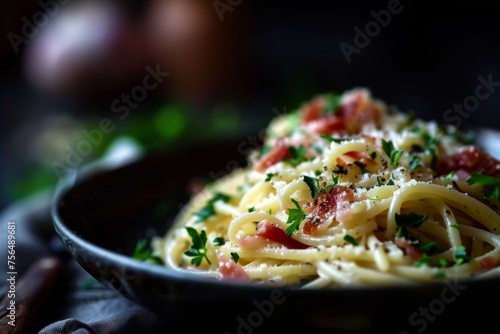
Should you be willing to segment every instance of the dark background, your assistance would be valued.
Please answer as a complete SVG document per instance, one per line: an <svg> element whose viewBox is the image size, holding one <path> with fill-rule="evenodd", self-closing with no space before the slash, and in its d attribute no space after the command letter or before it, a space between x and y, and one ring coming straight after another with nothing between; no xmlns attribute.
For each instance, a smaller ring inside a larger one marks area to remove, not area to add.
<svg viewBox="0 0 500 334"><path fill-rule="evenodd" d="M119 8L124 24L116 35L97 46L75 48L55 62L49 62L42 52L56 48L47 45L50 41L59 46L76 45L90 36L98 37L102 30L92 31L86 28L64 41L58 39L58 31L71 28L64 26L52 34L43 32L81 1L75 0L61 6L48 23L16 53L8 37L10 32L21 36L25 17L32 21L34 13L44 11L37 2L18 1L2 11L0 53L0 137L1 143L0 208L42 189L51 188L58 181L50 162L60 160L65 147L77 141L79 131L94 128L103 117L116 118L109 108L113 100L142 82L145 67L160 64L162 69L171 73L159 90L154 91L104 142L126 135L132 136L147 149L163 149L192 140L205 140L223 136L241 136L259 131L274 114L272 109L291 110L315 94L332 90L339 91L361 86L371 89L373 95L405 111L414 110L419 117L444 122L443 115L445 111L475 93L479 76L500 81L500 3L493 1L401 1L402 12L391 16L391 20L348 64L339 46L343 42L354 45L355 27L364 30L367 23L375 20L369 12L386 10L389 1L272 1L244 0L225 14L222 22L211 1L193 1L204 4L183 8L165 5L177 1L103 1ZM482 126L498 128L500 92L494 92L463 122L466 127ZM161 26L154 31L140 28L150 21L155 16ZM102 144L89 159L98 157L107 146ZM97 18L94 27L101 23L114 21ZM159 114L165 115L165 123L158 123ZM170 124L181 124L170 133ZM89 52L103 49L103 53Z"/></svg>

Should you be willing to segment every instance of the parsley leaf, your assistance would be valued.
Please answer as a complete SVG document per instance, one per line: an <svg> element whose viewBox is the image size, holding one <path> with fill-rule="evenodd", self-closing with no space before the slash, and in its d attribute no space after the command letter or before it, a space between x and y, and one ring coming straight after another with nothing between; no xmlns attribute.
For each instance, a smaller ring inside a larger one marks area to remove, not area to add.
<svg viewBox="0 0 500 334"><path fill-rule="evenodd" d="M292 158L287 158L282 160L284 161L292 165L292 166L296 166L305 160L306 150L304 146L300 144L299 148L297 148L293 146L288 146L288 150L292 156Z"/></svg>
<svg viewBox="0 0 500 334"><path fill-rule="evenodd" d="M470 261L470 257L466 255L466 250L465 246L461 246L457 248L455 252L455 261L456 265L460 265Z"/></svg>
<svg viewBox="0 0 500 334"><path fill-rule="evenodd" d="M266 182L272 181L270 180L273 178L275 174L271 173L269 173L267 174L266 175L265 183Z"/></svg>
<svg viewBox="0 0 500 334"><path fill-rule="evenodd" d="M424 253L421 258L420 258L415 262L416 266L421 266L423 265L430 264L430 263L432 259L429 255Z"/></svg>
<svg viewBox="0 0 500 334"><path fill-rule="evenodd" d="M163 264L163 262L161 258L152 254L152 250L148 247L148 241L145 239L140 239L136 245L132 255L132 258L142 261L148 261L157 264Z"/></svg>
<svg viewBox="0 0 500 334"><path fill-rule="evenodd" d="M214 206L214 203L220 200L227 202L230 200L230 196L220 192L214 194L214 195L201 210L195 213L195 215L197 218L196 222L201 222L212 216L216 214Z"/></svg>
<svg viewBox="0 0 500 334"><path fill-rule="evenodd" d="M473 184L477 184L485 186L500 186L500 178L486 175L479 173L474 173L472 176L467 179L467 183L471 185Z"/></svg>
<svg viewBox="0 0 500 334"><path fill-rule="evenodd" d="M239 253L233 252L229 253L231 254L231 258L233 259L235 263L238 263L239 258L240 258L238 254Z"/></svg>
<svg viewBox="0 0 500 334"><path fill-rule="evenodd" d="M396 222L398 226L416 227L418 228L428 217L428 215L418 215L412 212L412 213L405 215L400 215L396 213Z"/></svg>
<svg viewBox="0 0 500 334"><path fill-rule="evenodd" d="M481 185L487 187L483 192L485 199L500 199L500 178L482 174L480 173L475 173L467 179L467 183L471 185L476 184Z"/></svg>
<svg viewBox="0 0 500 334"><path fill-rule="evenodd" d="M344 138L335 138L331 136L324 134L320 136L320 137L330 142L340 143L342 142L351 140L352 139Z"/></svg>
<svg viewBox="0 0 500 334"><path fill-rule="evenodd" d="M190 257L194 257L191 260L191 264L199 266L204 258L210 265L211 263L207 257L206 250L206 246L207 238L205 230L203 230L198 234L197 230L191 227L185 227L192 240L192 245L184 254Z"/></svg>
<svg viewBox="0 0 500 334"><path fill-rule="evenodd" d="M289 216L288 217L286 224L290 224L290 225L286 230L286 234L287 236L291 236L296 229L298 229L298 228L300 224L304 219L306 215L298 203L295 199L291 199L295 206L295 208L289 208L288 211Z"/></svg>
<svg viewBox="0 0 500 334"><path fill-rule="evenodd" d="M399 161L404 152L404 150L396 150L392 141L386 141L382 138L382 147L385 153L389 156L392 163L393 163L394 167L398 167Z"/></svg>
<svg viewBox="0 0 500 334"><path fill-rule="evenodd" d="M419 167L422 167L420 163L420 160L418 156L414 154L410 154L410 161L409 166L411 171L412 171Z"/></svg>
<svg viewBox="0 0 500 334"><path fill-rule="evenodd" d="M428 217L428 215L418 215L412 212L413 213L411 213L407 215L400 215L396 213L395 217L397 226L398 226L398 230L396 236L396 237L400 238L404 236L407 236L407 227L414 227L418 228Z"/></svg>
<svg viewBox="0 0 500 334"><path fill-rule="evenodd" d="M222 246L226 243L225 242L224 238L220 237L217 237L213 239L213 242L215 246Z"/></svg>
<svg viewBox="0 0 500 334"><path fill-rule="evenodd" d="M343 240L348 242L355 246L359 245L358 244L358 243L355 238L347 234L346 234L343 239Z"/></svg>
<svg viewBox="0 0 500 334"><path fill-rule="evenodd" d="M319 182L317 178L315 178L304 175L303 177L304 181L308 186L310 188L312 199L316 198L316 197L320 191Z"/></svg>

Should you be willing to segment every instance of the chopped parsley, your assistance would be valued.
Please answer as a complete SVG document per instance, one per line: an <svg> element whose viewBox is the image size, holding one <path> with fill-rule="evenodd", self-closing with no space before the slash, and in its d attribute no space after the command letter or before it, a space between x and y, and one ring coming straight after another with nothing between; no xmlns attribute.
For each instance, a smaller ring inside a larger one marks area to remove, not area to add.
<svg viewBox="0 0 500 334"><path fill-rule="evenodd" d="M313 199L316 198L316 197L320 191L319 182L317 178L315 178L304 175L303 178L305 183L307 184L310 189L311 195Z"/></svg>
<svg viewBox="0 0 500 334"><path fill-rule="evenodd" d="M407 236L407 227L413 227L418 228L428 217L428 215L418 215L412 212L412 213L405 215L400 215L396 213L395 217L396 223L398 227L397 235L395 235L399 238L405 236Z"/></svg>
<svg viewBox="0 0 500 334"><path fill-rule="evenodd" d="M460 231L460 226L459 228L458 224L452 224L451 227L456 229L456 230Z"/></svg>
<svg viewBox="0 0 500 334"><path fill-rule="evenodd" d="M438 262L441 267L445 267L449 266L449 264L448 260L444 258L440 258L438 261Z"/></svg>
<svg viewBox="0 0 500 334"><path fill-rule="evenodd" d="M418 156L414 154L410 154L410 161L409 165L411 172L419 167L423 167L421 165L421 162Z"/></svg>
<svg viewBox="0 0 500 334"><path fill-rule="evenodd" d="M273 178L275 174L271 173L269 173L267 174L266 175L265 183L266 182L272 181L270 180Z"/></svg>
<svg viewBox="0 0 500 334"><path fill-rule="evenodd" d="M355 246L359 245L358 244L358 243L355 238L347 234L346 234L343 239L343 240L348 242Z"/></svg>
<svg viewBox="0 0 500 334"><path fill-rule="evenodd" d="M225 242L224 238L220 237L217 237L213 239L213 244L216 246L222 246L226 243Z"/></svg>
<svg viewBox="0 0 500 334"><path fill-rule="evenodd" d="M198 234L197 230L191 227L185 227L192 240L192 245L184 254L192 258L190 263L199 267L204 258L210 265L211 263L207 256L206 251L206 246L207 238L205 230L203 230Z"/></svg>
<svg viewBox="0 0 500 334"><path fill-rule="evenodd" d="M232 259L233 259L235 263L238 263L239 258L240 258L238 254L239 253L233 252L230 253Z"/></svg>
<svg viewBox="0 0 500 334"><path fill-rule="evenodd" d="M431 263L432 258L428 254L424 253L421 258L420 258L415 262L416 266L418 266L427 265Z"/></svg>
<svg viewBox="0 0 500 334"><path fill-rule="evenodd" d="M455 252L455 263L456 265L460 265L466 263L470 261L470 257L466 255L466 250L465 246L461 246L457 248Z"/></svg>
<svg viewBox="0 0 500 334"><path fill-rule="evenodd" d="M289 152L292 156L292 158L287 158L283 159L283 161L288 163L292 165L292 166L296 166L305 160L306 152L306 148L302 145L301 144L298 148L293 146L289 146L288 149Z"/></svg>
<svg viewBox="0 0 500 334"><path fill-rule="evenodd" d="M195 215L197 218L196 222L201 222L212 216L216 214L214 206L214 203L220 200L224 202L228 202L230 200L230 196L223 193L218 192L214 194L214 195L201 210L195 213Z"/></svg>
<svg viewBox="0 0 500 334"><path fill-rule="evenodd" d="M319 180L316 178L311 177L304 175L303 177L304 181L308 186L310 190L312 198L316 198L318 194L322 191L328 191L337 185L338 181L338 175L337 177L333 177L334 184L329 185L323 188L321 188L319 184Z"/></svg>
<svg viewBox="0 0 500 334"><path fill-rule="evenodd" d="M419 243L418 246L421 249L427 252L427 254L432 255L442 252L443 250L437 243L436 241L429 241L431 242L423 243Z"/></svg>
<svg viewBox="0 0 500 334"><path fill-rule="evenodd" d="M440 280L442 280L446 279L446 273L445 273L441 271L440 271L436 273L432 276L432 278Z"/></svg>
<svg viewBox="0 0 500 334"><path fill-rule="evenodd" d="M384 151L390 159L394 167L398 167L399 161L402 156L404 152L404 150L396 150L392 141L386 141L382 138L382 147Z"/></svg>
<svg viewBox="0 0 500 334"><path fill-rule="evenodd" d="M367 197L368 200L373 200L374 201L379 199L379 197L377 196L370 196L372 197Z"/></svg>
<svg viewBox="0 0 500 334"><path fill-rule="evenodd" d="M452 171L448 173L445 177L446 180L452 180L456 173L456 171Z"/></svg>
<svg viewBox="0 0 500 334"><path fill-rule="evenodd" d="M254 212L255 211L255 207L250 207L249 209L248 207L248 212Z"/></svg>
<svg viewBox="0 0 500 334"><path fill-rule="evenodd" d="M339 182L339 177L338 175L336 176L332 174L333 185L337 185Z"/></svg>
<svg viewBox="0 0 500 334"><path fill-rule="evenodd" d="M287 236L291 236L296 229L298 229L299 226L304 219L306 215L298 203L295 199L291 199L295 206L295 208L289 208L288 211L289 216L288 217L286 224L287 224L291 225L285 231Z"/></svg>
<svg viewBox="0 0 500 334"><path fill-rule="evenodd" d="M386 185L391 186L391 185L395 185L394 181L392 180L394 179L389 179L389 180Z"/></svg>
<svg viewBox="0 0 500 334"><path fill-rule="evenodd" d="M325 134L324 134L320 136L320 137L330 142L340 143L345 141L349 141L351 139L345 138L335 138Z"/></svg>
<svg viewBox="0 0 500 334"><path fill-rule="evenodd" d="M136 245L132 255L132 258L142 261L153 262L151 263L159 264L163 264L163 262L161 258L155 255L152 255L152 251L148 246L148 241L145 239L140 239Z"/></svg>
<svg viewBox="0 0 500 334"><path fill-rule="evenodd" d="M471 185L476 184L486 187L483 192L486 199L500 199L500 178L482 174L480 173L475 173L467 179L467 183Z"/></svg>

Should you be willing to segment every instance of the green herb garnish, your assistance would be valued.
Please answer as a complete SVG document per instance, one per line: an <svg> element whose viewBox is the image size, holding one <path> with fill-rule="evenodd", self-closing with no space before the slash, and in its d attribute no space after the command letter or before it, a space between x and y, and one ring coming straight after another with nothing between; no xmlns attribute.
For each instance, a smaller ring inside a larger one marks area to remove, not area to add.
<svg viewBox="0 0 500 334"><path fill-rule="evenodd" d="M420 258L415 262L416 266L421 266L423 265L430 264L430 263L432 259L429 255L424 253L421 258Z"/></svg>
<svg viewBox="0 0 500 334"><path fill-rule="evenodd" d="M351 139L345 138L335 138L325 134L324 134L320 136L320 137L330 142L340 143L345 141L349 141Z"/></svg>
<svg viewBox="0 0 500 334"><path fill-rule="evenodd" d="M161 258L157 256L152 254L152 250L148 247L148 241L145 239L141 239L137 243L133 252L132 257L133 258L140 261L144 261L151 262L157 264L163 264L163 262Z"/></svg>
<svg viewBox="0 0 500 334"><path fill-rule="evenodd" d="M399 163L399 161L402 156L404 152L404 150L396 150L392 141L386 141L382 138L382 147L385 153L389 156L391 161L395 168L396 167L397 167Z"/></svg>
<svg viewBox="0 0 500 334"><path fill-rule="evenodd" d="M213 244L216 246L222 246L226 243L225 242L224 238L220 237L217 237L213 239Z"/></svg>
<svg viewBox="0 0 500 334"><path fill-rule="evenodd" d="M455 252L455 263L456 265L460 265L470 261L470 257L466 255L466 250L465 246L461 246L457 248Z"/></svg>
<svg viewBox="0 0 500 334"><path fill-rule="evenodd" d="M287 236L291 236L296 229L298 229L298 228L300 224L304 219L306 215L298 203L295 199L291 199L295 206L295 208L289 208L288 211L289 216L288 217L286 224L290 224L290 225L286 230L286 234Z"/></svg>
<svg viewBox="0 0 500 334"><path fill-rule="evenodd" d="M343 240L348 242L355 246L359 245L358 244L358 243L355 238L347 234L346 234L343 239Z"/></svg>
<svg viewBox="0 0 500 334"><path fill-rule="evenodd" d="M418 215L412 212L412 213L405 215L400 215L396 213L395 218L398 229L396 236L400 238L407 235L407 227L413 227L418 228L428 217L428 215Z"/></svg>
<svg viewBox="0 0 500 334"><path fill-rule="evenodd" d="M293 146L289 146L288 149L289 153L293 156L290 158L283 159L283 161L288 163L292 165L292 166L296 166L305 160L306 151L305 146L301 145L297 148Z"/></svg>
<svg viewBox="0 0 500 334"><path fill-rule="evenodd" d="M191 264L199 266L204 258L210 265L211 263L207 256L206 251L206 246L207 238L205 230L203 230L198 234L197 230L191 227L185 227L192 240L192 245L184 254L190 257L194 257L191 260Z"/></svg>
<svg viewBox="0 0 500 334"><path fill-rule="evenodd" d="M304 181L308 186L310 190L312 198L316 198L316 197L320 191L319 182L317 178L315 178L304 175L303 177Z"/></svg>
<svg viewBox="0 0 500 334"><path fill-rule="evenodd" d="M206 206L199 211L194 214L197 218L196 222L201 222L212 216L216 214L214 206L214 203L218 201L228 202L230 200L230 196L222 193L217 192L219 193L215 193L213 197L207 202Z"/></svg>
<svg viewBox="0 0 500 334"><path fill-rule="evenodd" d="M467 183L471 185L476 184L486 187L483 192L485 199L500 199L500 178L482 174L480 173L475 173L467 179Z"/></svg>
<svg viewBox="0 0 500 334"><path fill-rule="evenodd" d="M238 254L239 253L233 252L230 253L232 259L233 259L235 263L238 263L239 258L240 258Z"/></svg>

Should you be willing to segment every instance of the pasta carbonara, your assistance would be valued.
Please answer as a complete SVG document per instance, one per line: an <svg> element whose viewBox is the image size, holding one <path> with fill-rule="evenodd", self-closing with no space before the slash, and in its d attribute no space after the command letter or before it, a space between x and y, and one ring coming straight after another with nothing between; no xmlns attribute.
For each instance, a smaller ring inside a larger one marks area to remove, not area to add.
<svg viewBox="0 0 500 334"><path fill-rule="evenodd" d="M404 113L372 97L367 89L357 88L340 94L323 94L312 99L293 112L274 118L268 126L263 146L255 149L248 157L248 165L212 183L196 194L177 218L174 226L166 235L153 240L154 250L169 268L191 275L217 279L230 279L262 284L299 285L305 289L338 286L411 284L451 279L471 279L498 276L500 256L500 220L499 211L500 183L500 162L456 129L416 118L410 113Z"/></svg>

